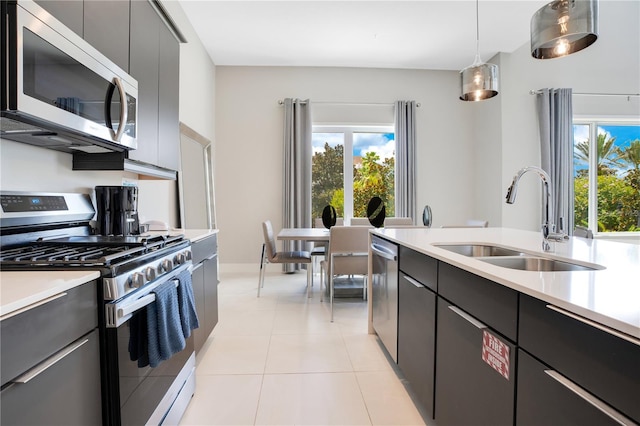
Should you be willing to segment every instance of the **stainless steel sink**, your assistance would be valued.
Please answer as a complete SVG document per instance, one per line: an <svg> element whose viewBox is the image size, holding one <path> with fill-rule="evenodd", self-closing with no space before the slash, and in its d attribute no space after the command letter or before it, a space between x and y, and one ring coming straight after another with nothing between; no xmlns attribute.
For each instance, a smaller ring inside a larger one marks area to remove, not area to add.
<svg viewBox="0 0 640 426"><path fill-rule="evenodd" d="M469 244L433 244L437 247L448 250L452 252L471 257L482 257L505 256L519 256L524 254L519 251L493 245Z"/></svg>
<svg viewBox="0 0 640 426"><path fill-rule="evenodd" d="M478 259L497 266L513 269L528 271L548 272L559 271L589 271L605 269L597 264L591 267L559 260L525 255L520 256L492 257Z"/></svg>

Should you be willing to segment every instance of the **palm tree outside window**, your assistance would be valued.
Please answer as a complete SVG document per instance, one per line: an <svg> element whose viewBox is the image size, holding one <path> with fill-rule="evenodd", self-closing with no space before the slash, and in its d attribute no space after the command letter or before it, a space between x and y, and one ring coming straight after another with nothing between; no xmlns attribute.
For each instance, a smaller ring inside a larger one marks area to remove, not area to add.
<svg viewBox="0 0 640 426"><path fill-rule="evenodd" d="M575 225L587 227L600 235L606 234L640 232L640 122L582 121L574 120L574 155Z"/></svg>

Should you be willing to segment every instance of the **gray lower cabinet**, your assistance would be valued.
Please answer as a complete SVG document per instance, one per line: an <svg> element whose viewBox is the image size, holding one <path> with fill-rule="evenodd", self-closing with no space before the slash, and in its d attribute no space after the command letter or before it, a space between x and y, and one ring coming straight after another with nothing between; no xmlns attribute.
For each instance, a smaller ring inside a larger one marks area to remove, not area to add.
<svg viewBox="0 0 640 426"><path fill-rule="evenodd" d="M9 317L0 322L1 332L0 337L2 389L0 399L1 424L12 425L85 425L100 424L102 416L101 403L100 362L98 331L96 280L55 295L25 311Z"/></svg>
<svg viewBox="0 0 640 426"><path fill-rule="evenodd" d="M583 319L567 312L558 307L521 293L520 298L519 329L519 346L555 371L562 375L569 382L586 391L598 400L637 423L640 423L640 345L594 327ZM518 405L521 398L526 398L528 393L518 394Z"/></svg>
<svg viewBox="0 0 640 426"><path fill-rule="evenodd" d="M573 384L562 377L557 376L557 372L539 361L521 349L518 352L518 372L516 424L524 426L556 425L575 426L595 426L616 425L620 424L577 393Z"/></svg>
<svg viewBox="0 0 640 426"><path fill-rule="evenodd" d="M217 239L216 234L209 237L192 243L192 252L194 267L192 274L192 279L196 304L196 308L199 320L199 328L194 331L194 342L196 353L200 350L215 327L218 321L218 292L217 294L218 278Z"/></svg>
<svg viewBox="0 0 640 426"><path fill-rule="evenodd" d="M399 274L398 341L398 366L418 399L429 415L433 418L434 394L434 386L436 303L436 294L420 282L407 275L401 270Z"/></svg>
<svg viewBox="0 0 640 426"><path fill-rule="evenodd" d="M69 345L67 354L63 348L63 357L29 380L24 383L11 383L0 392L1 410L1 424L6 425L101 425L100 371L98 330L96 329Z"/></svg>
<svg viewBox="0 0 640 426"><path fill-rule="evenodd" d="M514 409L516 376L514 371L516 356L516 346L484 323L443 298L438 297L437 319L436 371L435 402L435 419L438 426L451 425L512 425L514 421ZM497 356L489 353L485 360L485 346L501 346L498 351L504 355L504 362Z"/></svg>

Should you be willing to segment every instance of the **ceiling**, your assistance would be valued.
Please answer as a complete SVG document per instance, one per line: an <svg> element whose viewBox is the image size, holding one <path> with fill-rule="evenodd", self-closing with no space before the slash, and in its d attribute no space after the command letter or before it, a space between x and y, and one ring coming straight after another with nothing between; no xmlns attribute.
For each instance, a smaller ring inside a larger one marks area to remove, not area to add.
<svg viewBox="0 0 640 426"><path fill-rule="evenodd" d="M213 61L217 66L299 66L352 67L459 70L473 63L476 47L476 2L472 0L356 1L297 0L289 1L255 1L179 0L183 9ZM486 62L498 52L512 52L530 40L529 28L531 16L549 0L479 0L480 57Z"/></svg>

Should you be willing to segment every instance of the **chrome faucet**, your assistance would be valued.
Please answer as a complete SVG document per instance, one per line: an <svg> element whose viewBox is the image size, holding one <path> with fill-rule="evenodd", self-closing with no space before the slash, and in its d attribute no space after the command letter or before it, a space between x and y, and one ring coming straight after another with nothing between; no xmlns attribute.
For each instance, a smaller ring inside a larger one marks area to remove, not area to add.
<svg viewBox="0 0 640 426"><path fill-rule="evenodd" d="M518 182L523 175L531 171L536 173L541 179L543 183L544 196L542 202L542 224L541 228L543 239L542 245L543 251L547 252L552 251L550 241L564 241L565 235L561 232L556 232L556 225L552 223L553 217L553 200L552 195L551 180L548 174L541 168L534 166L527 166L518 171L507 191L506 199L506 203L513 204L516 198Z"/></svg>

